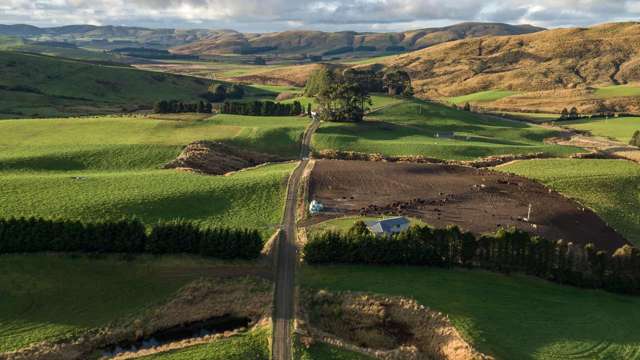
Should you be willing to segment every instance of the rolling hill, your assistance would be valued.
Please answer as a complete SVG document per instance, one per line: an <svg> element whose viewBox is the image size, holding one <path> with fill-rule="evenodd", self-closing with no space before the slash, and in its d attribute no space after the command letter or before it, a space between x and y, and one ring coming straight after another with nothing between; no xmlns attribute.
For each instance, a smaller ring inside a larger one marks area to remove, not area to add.
<svg viewBox="0 0 640 360"><path fill-rule="evenodd" d="M304 56L308 54L332 56L355 52L375 53L400 52L420 49L444 42L472 37L524 34L544 30L530 25L513 25L497 23L462 23L450 26L389 33L360 33L351 31L337 32L305 31L290 31L267 33L243 33L232 30L200 29L183 30L177 29L152 29L136 27L79 25L47 28L40 28L29 25L0 25L0 35L15 36L34 41L49 41L64 42L103 49L112 49L128 46L140 46L166 49L171 47L174 53L191 55L262 54L285 56Z"/></svg>
<svg viewBox="0 0 640 360"><path fill-rule="evenodd" d="M540 28L528 25L512 25L496 23L462 23L446 27L422 29L395 33L361 33L349 31L339 32L304 31L289 31L259 34L246 34L234 32L225 32L182 46L177 47L171 50L181 54L214 55L233 53L238 54L268 54L289 55L312 54L316 55L333 56L356 52L380 53L387 52L400 52L419 49L449 41L462 39L470 37L479 37L493 35L507 35L524 34L544 30Z"/></svg>
<svg viewBox="0 0 640 360"><path fill-rule="evenodd" d="M198 96L206 91L212 81L190 77L139 70L124 66L113 66L49 56L12 52L0 51L0 117L32 117L119 112L141 108L150 108L157 100L170 99L189 101L199 100Z"/></svg>
<svg viewBox="0 0 640 360"><path fill-rule="evenodd" d="M455 41L387 59L383 62L390 67L400 67L410 71L418 94L433 97L444 97L464 95L492 89L527 92L566 89L583 89L640 82L640 23L628 22L607 24L586 28L557 29L523 35L487 37Z"/></svg>
<svg viewBox="0 0 640 360"><path fill-rule="evenodd" d="M19 24L15 25L0 25L0 35L15 36L36 41L50 41L67 42L93 46L101 48L110 48L144 44L148 46L163 48L189 43L222 32L226 30L212 30L194 29L190 30L172 29L151 29L139 27L111 26L76 25L45 28L40 28L35 26Z"/></svg>

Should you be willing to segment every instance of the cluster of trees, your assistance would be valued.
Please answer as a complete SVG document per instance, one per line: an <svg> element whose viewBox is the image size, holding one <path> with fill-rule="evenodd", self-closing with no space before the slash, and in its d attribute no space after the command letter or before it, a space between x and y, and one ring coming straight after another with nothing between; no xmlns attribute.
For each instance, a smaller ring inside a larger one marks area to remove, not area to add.
<svg viewBox="0 0 640 360"><path fill-rule="evenodd" d="M409 97L413 96L413 89L411 84L411 80L409 75L406 71L398 69L394 69L385 73L382 80L384 89L387 91L390 96L404 96Z"/></svg>
<svg viewBox="0 0 640 360"><path fill-rule="evenodd" d="M168 100L164 100L157 102L154 106L153 111L156 113L183 113L188 112L197 113L212 113L213 108L211 103L207 102L200 101L196 103L185 103L180 101L174 100L166 101Z"/></svg>
<svg viewBox="0 0 640 360"><path fill-rule="evenodd" d="M632 136L632 137L630 141L630 145L640 147L640 130L636 130Z"/></svg>
<svg viewBox="0 0 640 360"><path fill-rule="evenodd" d="M282 103L270 101L235 102L230 102L226 101L220 108L220 112L226 114L232 114L256 116L297 116L305 113L305 110L303 106L298 100L291 103Z"/></svg>
<svg viewBox="0 0 640 360"><path fill-rule="evenodd" d="M553 281L582 287L601 288L615 292L640 294L640 250L627 245L610 254L604 251L599 251L591 244L582 247L560 240L555 242L515 229L500 229L494 234L477 237L454 226L443 229L433 229L427 226L414 226L406 231L392 236L380 237L371 234L363 222L359 222L346 232L330 231L313 236L304 248L305 260L312 264L338 263L419 265L443 267L473 267L508 273L521 272Z"/></svg>
<svg viewBox="0 0 640 360"><path fill-rule="evenodd" d="M114 253L140 254L141 253L166 254L187 253L223 259L254 259L259 256L263 246L263 239L258 231L245 229L211 228L201 228L184 221L179 221L160 223L150 226L150 233L143 223L135 219L125 219L117 221L94 223L84 223L79 221L55 220L36 218L12 218L8 219L0 219L0 253L20 253L54 251L59 252Z"/></svg>
<svg viewBox="0 0 640 360"><path fill-rule="evenodd" d="M237 84L228 85L220 83L215 83L210 85L207 92L200 96L210 102L220 102L224 101L228 99L241 99L245 94L245 90L241 85Z"/></svg>
<svg viewBox="0 0 640 360"><path fill-rule="evenodd" d="M560 120L573 120L581 118L576 107L573 107L569 110L566 108L563 109L560 116Z"/></svg>
<svg viewBox="0 0 640 360"><path fill-rule="evenodd" d="M357 122L362 121L366 112L370 107L371 103L370 92L388 91L390 95L412 96L413 92L409 75L404 71L396 69L383 73L380 69L372 68L363 70L355 69L346 69L341 73L333 72L327 67L323 67L310 75L305 87L305 96L317 98L320 118L325 121L344 121Z"/></svg>

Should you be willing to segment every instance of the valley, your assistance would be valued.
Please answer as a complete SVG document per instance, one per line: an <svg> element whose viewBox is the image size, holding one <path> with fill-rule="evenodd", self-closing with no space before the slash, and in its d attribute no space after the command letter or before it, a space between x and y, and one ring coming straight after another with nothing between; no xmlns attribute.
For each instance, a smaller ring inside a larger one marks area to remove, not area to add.
<svg viewBox="0 0 640 360"><path fill-rule="evenodd" d="M640 290L640 108L640 23L626 22L567 28L467 22L409 30L353 31L286 30L270 32L87 25L60 26L0 25L0 295L0 360L53 359L185 359L319 360L410 359L640 359L640 338L635 330Z"/></svg>

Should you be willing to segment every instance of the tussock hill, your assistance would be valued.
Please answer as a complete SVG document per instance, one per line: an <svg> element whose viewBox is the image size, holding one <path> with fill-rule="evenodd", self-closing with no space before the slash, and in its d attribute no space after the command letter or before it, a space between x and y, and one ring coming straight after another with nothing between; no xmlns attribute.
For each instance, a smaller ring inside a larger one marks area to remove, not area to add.
<svg viewBox="0 0 640 360"><path fill-rule="evenodd" d="M364 33L350 32L290 31L260 34L246 34L234 32L221 32L187 45L175 47L172 51L180 54L203 55L214 55L234 53L251 54L268 53L266 54L295 55L308 54L329 56L338 55L350 52L397 52L420 49L444 42L472 37L495 35L507 35L522 34L540 31L544 29L528 25L513 25L494 23L463 23L441 28L433 28L394 33Z"/></svg>
<svg viewBox="0 0 640 360"><path fill-rule="evenodd" d="M199 100L198 96L206 91L212 81L183 76L138 70L130 67L101 65L94 63L40 55L0 51L0 117L49 116L119 112L141 108L150 108L157 100L170 99L189 101Z"/></svg>
<svg viewBox="0 0 640 360"><path fill-rule="evenodd" d="M640 81L640 22L606 24L585 29L581 28L552 30L524 35L487 37L451 42L387 59L385 65L405 68L411 72L417 94L434 97L456 96L491 89L523 91L538 91L581 88L631 83Z"/></svg>

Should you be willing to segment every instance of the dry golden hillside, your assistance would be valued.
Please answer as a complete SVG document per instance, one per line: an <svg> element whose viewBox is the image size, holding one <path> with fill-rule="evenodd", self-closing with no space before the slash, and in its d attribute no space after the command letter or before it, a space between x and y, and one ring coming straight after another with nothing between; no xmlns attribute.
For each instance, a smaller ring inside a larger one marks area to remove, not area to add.
<svg viewBox="0 0 640 360"><path fill-rule="evenodd" d="M385 61L385 65L402 67L410 71L417 95L439 97L462 95L492 89L523 91L538 91L560 89L572 89L640 82L640 23L613 23L585 29L558 29L523 35L486 37L450 42L398 56Z"/></svg>
<svg viewBox="0 0 640 360"><path fill-rule="evenodd" d="M175 47L171 51L175 53L197 55L246 54L293 55L300 56L306 54L332 56L361 51L383 53L389 51L397 52L414 50L448 41L471 37L522 34L536 32L544 29L528 25L513 25L497 23L463 23L440 28L432 28L393 33L359 33L351 31L335 32L307 31L288 31L272 33L259 34L232 32L220 32L191 43Z"/></svg>

